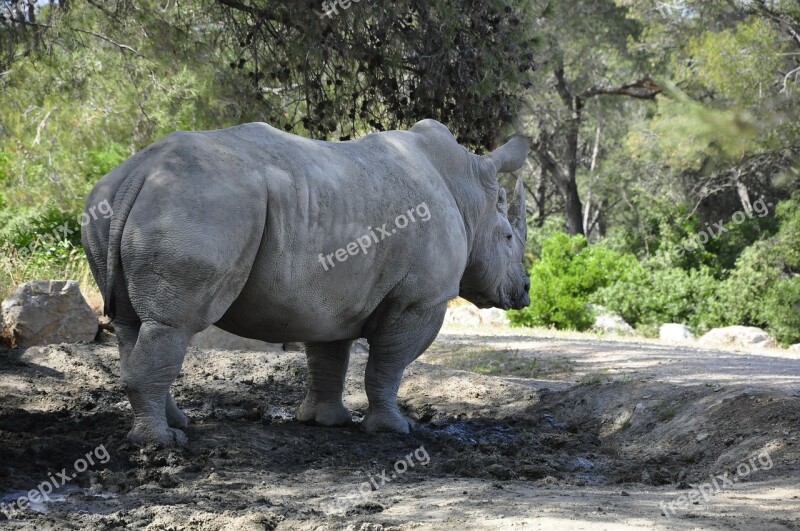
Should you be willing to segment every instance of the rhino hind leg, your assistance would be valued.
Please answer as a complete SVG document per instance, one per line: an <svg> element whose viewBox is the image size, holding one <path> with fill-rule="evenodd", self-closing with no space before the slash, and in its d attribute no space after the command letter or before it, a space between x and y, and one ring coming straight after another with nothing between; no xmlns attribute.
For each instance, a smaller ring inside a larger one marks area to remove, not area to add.
<svg viewBox="0 0 800 531"><path fill-rule="evenodd" d="M180 371L188 342L188 335L182 331L170 326L152 321L147 321L141 324L135 346L128 353L120 347L122 380L135 416L133 427L128 435L129 442L142 446L155 443L164 446L183 446L187 440L185 434L175 426L186 426L186 417L175 405L170 395L170 387Z"/></svg>
<svg viewBox="0 0 800 531"><path fill-rule="evenodd" d="M352 422L351 412L343 404L342 397L352 341L346 340L324 343L307 343L306 352L308 367L308 388L306 397L296 412L296 417L299 422L314 423L326 426L346 425Z"/></svg>
<svg viewBox="0 0 800 531"><path fill-rule="evenodd" d="M420 311L407 310L398 316L394 315L383 319L384 324L379 324L372 336L367 338L370 345L370 352L365 374L365 386L369 404L368 410L361 424L362 429L370 433L381 432L409 433L409 423L400 412L397 403L397 394L405 368L428 348L435 338L441 328L446 310L446 303Z"/></svg>

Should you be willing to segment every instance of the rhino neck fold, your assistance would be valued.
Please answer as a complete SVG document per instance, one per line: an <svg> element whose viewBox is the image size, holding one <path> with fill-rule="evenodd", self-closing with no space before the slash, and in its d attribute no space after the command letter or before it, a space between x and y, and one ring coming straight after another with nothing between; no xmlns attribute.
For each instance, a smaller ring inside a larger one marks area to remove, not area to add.
<svg viewBox="0 0 800 531"><path fill-rule="evenodd" d="M465 271L469 271L470 267L476 259L474 255L476 228L486 215L490 197L496 197L499 186L492 170L480 156L470 153L465 149L463 166L460 171L450 172L444 172L446 184L457 205L464 226L467 246L467 260ZM491 204L493 213L495 208Z"/></svg>

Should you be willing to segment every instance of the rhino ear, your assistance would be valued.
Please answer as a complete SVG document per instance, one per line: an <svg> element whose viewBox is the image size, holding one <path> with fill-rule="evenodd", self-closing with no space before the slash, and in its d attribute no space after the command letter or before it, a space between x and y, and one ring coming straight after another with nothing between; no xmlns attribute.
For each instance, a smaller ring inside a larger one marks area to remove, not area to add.
<svg viewBox="0 0 800 531"><path fill-rule="evenodd" d="M525 235L527 231L526 217L525 192L522 179L518 178L516 183L514 196L508 208L508 219L514 229L522 235Z"/></svg>
<svg viewBox="0 0 800 531"><path fill-rule="evenodd" d="M498 172L512 172L518 170L526 162L530 144L530 139L520 135L516 135L503 145L490 153L484 156L484 158L491 161Z"/></svg>

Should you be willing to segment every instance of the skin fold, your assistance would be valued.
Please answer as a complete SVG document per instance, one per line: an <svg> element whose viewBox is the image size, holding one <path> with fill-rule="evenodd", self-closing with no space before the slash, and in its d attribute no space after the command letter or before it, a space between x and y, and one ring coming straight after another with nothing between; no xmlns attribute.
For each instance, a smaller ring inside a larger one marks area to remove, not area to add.
<svg viewBox="0 0 800 531"><path fill-rule="evenodd" d="M516 137L488 155L478 156L461 147L443 124L425 119L406 131L377 132L354 141L332 143L306 139L257 122L215 131L173 133L142 150L100 180L88 197L86 211L105 200L113 205L113 216L94 220L82 230L83 246L119 339L122 379L136 419L128 439L138 444L184 445L187 420L170 395L170 386L179 373L190 337L212 324L240 336L272 342L306 342L309 373L309 392L297 412L298 420L336 426L352 420L341 400L351 341L364 336L371 345L364 384L370 405L361 426L368 431L408 432L410 426L398 409L396 398L404 368L426 350L441 328L448 300L460 295L481 307L520 308L528 305L529 281L522 263L526 236L524 193L520 180L510 203L497 182L497 173L519 169L527 157L528 139Z"/></svg>

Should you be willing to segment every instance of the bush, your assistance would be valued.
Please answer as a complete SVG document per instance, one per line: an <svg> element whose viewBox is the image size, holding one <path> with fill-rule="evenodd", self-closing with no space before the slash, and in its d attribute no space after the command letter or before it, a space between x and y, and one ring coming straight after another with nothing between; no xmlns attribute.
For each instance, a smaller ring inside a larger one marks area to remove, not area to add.
<svg viewBox="0 0 800 531"><path fill-rule="evenodd" d="M112 142L105 146L88 150L87 155L87 164L85 168L87 179L92 183L108 173L123 162L130 154L129 150L120 144Z"/></svg>
<svg viewBox="0 0 800 531"><path fill-rule="evenodd" d="M629 324L641 328L651 329L667 322L683 323L697 330L707 329L718 324L717 313L716 292L718 283L709 267L703 266L688 271L677 267L660 268L653 261L643 264L637 264L613 283L599 290L591 297L591 301L600 304L622 316Z"/></svg>
<svg viewBox="0 0 800 531"><path fill-rule="evenodd" d="M543 241L541 259L535 262L531 270L531 305L523 310L507 312L512 324L527 326L553 326L559 329L585 330L591 326L593 321L591 313L587 306L591 294L614 281L627 270L637 265L634 255L623 255L601 246L588 246L584 236L570 237L560 232Z"/></svg>
<svg viewBox="0 0 800 531"><path fill-rule="evenodd" d="M52 243L60 243L65 246L81 247L80 226L78 220L81 211L63 211L54 207L50 207L40 212L33 210L23 211L10 221L7 227L0 231L0 245L9 245L19 250L26 249L32 250L31 246L38 247L46 246ZM68 230L64 230L65 223Z"/></svg>
<svg viewBox="0 0 800 531"><path fill-rule="evenodd" d="M766 240L760 241L744 250L730 275L719 287L717 316L726 324L740 324L765 328L783 344L800 341L800 193L793 198L778 205L776 215L780 224L777 234Z"/></svg>
<svg viewBox="0 0 800 531"><path fill-rule="evenodd" d="M771 288L766 298L763 314L770 332L778 341L787 346L794 343L800 343L800 275L789 279L782 279Z"/></svg>

